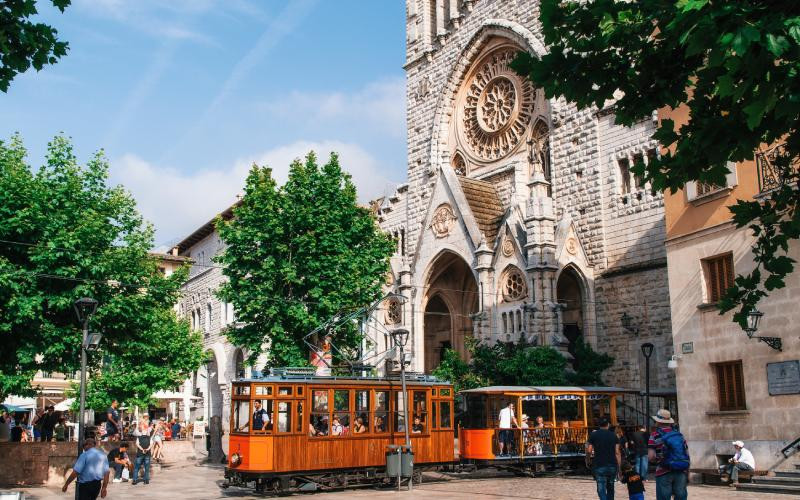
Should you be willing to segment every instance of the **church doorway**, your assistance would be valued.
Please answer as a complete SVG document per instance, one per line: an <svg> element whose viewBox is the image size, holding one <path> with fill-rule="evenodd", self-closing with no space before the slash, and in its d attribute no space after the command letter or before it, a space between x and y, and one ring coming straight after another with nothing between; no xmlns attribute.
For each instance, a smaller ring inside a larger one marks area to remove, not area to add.
<svg viewBox="0 0 800 500"><path fill-rule="evenodd" d="M451 252L444 252L437 257L432 265L426 288L424 311L424 372L429 373L439 365L447 349L452 348L465 360L469 359L465 339L473 335L473 323L470 315L478 311L478 287L473 271L462 258Z"/></svg>
<svg viewBox="0 0 800 500"><path fill-rule="evenodd" d="M583 298L581 281L579 276L574 269L567 267L561 273L558 279L557 286L557 294L558 302L561 307L561 317L562 333L569 343L569 351L572 352L574 345L583 334L584 327L583 308Z"/></svg>

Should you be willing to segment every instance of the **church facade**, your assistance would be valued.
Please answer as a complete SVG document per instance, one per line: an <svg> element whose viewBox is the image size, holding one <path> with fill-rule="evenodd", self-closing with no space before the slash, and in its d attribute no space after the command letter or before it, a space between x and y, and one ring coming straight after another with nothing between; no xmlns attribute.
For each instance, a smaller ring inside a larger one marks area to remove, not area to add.
<svg viewBox="0 0 800 500"><path fill-rule="evenodd" d="M652 139L657 117L625 128L614 124L613 107L580 111L561 99L547 99L542 91L510 69L509 63L519 50L544 54L538 16L538 3L509 0L407 0L407 107L408 179L393 194L374 202L379 225L398 240L389 289L403 295L405 300L391 299L374 318L385 331L395 328L409 329L413 370L429 372L437 366L446 347L468 356L465 341L470 336L485 342L510 341L554 346L567 352L579 337L615 357L615 364L605 375L607 384L644 388L644 359L639 347L646 341L656 345L651 360L652 388L674 388L674 376L665 366L673 353L664 242L665 234L663 198L630 172L633 164L658 155L658 144Z"/></svg>

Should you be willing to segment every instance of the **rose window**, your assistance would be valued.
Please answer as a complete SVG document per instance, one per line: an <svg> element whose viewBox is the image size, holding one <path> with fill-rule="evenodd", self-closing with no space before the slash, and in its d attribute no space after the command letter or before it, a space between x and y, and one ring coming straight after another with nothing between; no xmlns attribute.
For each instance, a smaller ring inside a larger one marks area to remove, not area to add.
<svg viewBox="0 0 800 500"><path fill-rule="evenodd" d="M502 287L503 298L508 302L520 300L527 296L527 288L524 275L518 269L514 268L506 273Z"/></svg>
<svg viewBox="0 0 800 500"><path fill-rule="evenodd" d="M481 103L478 109L478 117L483 128L491 132L496 132L508 123L513 112L516 98L513 83L505 77L499 77L491 82L484 91L481 97Z"/></svg>

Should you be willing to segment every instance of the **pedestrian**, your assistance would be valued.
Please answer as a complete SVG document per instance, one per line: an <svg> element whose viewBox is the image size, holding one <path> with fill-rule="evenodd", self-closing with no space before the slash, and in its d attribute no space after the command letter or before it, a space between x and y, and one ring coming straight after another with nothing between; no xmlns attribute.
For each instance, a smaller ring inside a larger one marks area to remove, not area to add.
<svg viewBox="0 0 800 500"><path fill-rule="evenodd" d="M33 429L33 441L37 442L42 440L42 427L45 417L45 413L44 409L38 409L32 423Z"/></svg>
<svg viewBox="0 0 800 500"><path fill-rule="evenodd" d="M46 442L52 441L53 437L54 431L55 426L58 420L58 418L54 410L54 406L51 405L47 407L47 410L42 417L41 428L41 441Z"/></svg>
<svg viewBox="0 0 800 500"><path fill-rule="evenodd" d="M755 462L752 453L744 447L744 443L738 439L732 443L736 451L735 455L729 460L727 465L720 466L720 472L722 480L726 482L730 480L732 485L738 484L738 477L739 471L755 471Z"/></svg>
<svg viewBox="0 0 800 500"><path fill-rule="evenodd" d="M642 481L646 481L649 467L648 450L648 443L649 437L646 431L646 426L641 425L631 434L631 445L633 449L634 457L634 466L635 470L641 477Z"/></svg>
<svg viewBox="0 0 800 500"><path fill-rule="evenodd" d="M6 411L4 409L0 415L0 442L6 442L10 441L11 435L11 415Z"/></svg>
<svg viewBox="0 0 800 500"><path fill-rule="evenodd" d="M58 421L54 427L54 434L56 441L63 442L66 438L66 419L62 416L58 418Z"/></svg>
<svg viewBox="0 0 800 500"><path fill-rule="evenodd" d="M181 426L180 422L176 419L174 419L172 426L171 433L172 431L172 438L173 440L177 440L181 439Z"/></svg>
<svg viewBox="0 0 800 500"><path fill-rule="evenodd" d="M658 424L655 430L650 436L648 443L648 455L651 462L655 462L657 466L655 473L656 479L656 492L657 500L686 500L688 496L687 488L690 459L688 452L688 446L684 437L674 426L674 422L669 411L661 408L652 419Z"/></svg>
<svg viewBox="0 0 800 500"><path fill-rule="evenodd" d="M12 424L10 431L10 442L21 442L26 441L25 436L25 429L22 421L22 417L16 412L12 412Z"/></svg>
<svg viewBox="0 0 800 500"><path fill-rule="evenodd" d="M513 443L513 432L512 428L518 426L514 411L514 402L509 402L506 407L500 410L499 415L499 445L500 457L512 455L511 454Z"/></svg>
<svg viewBox="0 0 800 500"><path fill-rule="evenodd" d="M615 433L609 430L609 422L604 416L598 420L599 429L592 432L588 439L587 446L587 453L592 459L592 470L596 483L599 500L614 500L614 482L619 473L621 462L620 442Z"/></svg>
<svg viewBox="0 0 800 500"><path fill-rule="evenodd" d="M93 438L86 438L83 444L83 452L78 458L73 466L73 470L62 487L62 491L66 492L70 483L77 478L78 500L95 500L99 496L105 499L107 492L107 485L109 477L109 467L107 458L103 452L94 446L97 444Z"/></svg>
<svg viewBox="0 0 800 500"><path fill-rule="evenodd" d="M165 423L161 420L156 420L153 427L152 438L152 458L158 463L160 463L163 457L162 449L164 438L164 430Z"/></svg>
<svg viewBox="0 0 800 500"><path fill-rule="evenodd" d="M152 431L146 419L140 420L137 430L135 431L136 443L136 450L137 452L134 464L132 485L136 485L139 481L138 474L140 467L143 468L143 479L145 484L149 484L149 478L152 449Z"/></svg>
<svg viewBox="0 0 800 500"><path fill-rule="evenodd" d="M621 482L627 485L629 500L646 500L644 495L645 489L643 481L641 477L633 468L629 462L623 462L621 469Z"/></svg>
<svg viewBox="0 0 800 500"><path fill-rule="evenodd" d="M111 450L107 456L108 462L110 467L113 468L115 473L113 481L115 483L126 481L128 479L124 479L122 474L124 469L128 469L130 471L132 468L132 464L129 458L127 451L128 446L127 442L121 442L119 446Z"/></svg>
<svg viewBox="0 0 800 500"><path fill-rule="evenodd" d="M118 402L115 398L106 412L106 419L107 417L105 428L107 441L115 441L119 439L121 433L119 412L117 411Z"/></svg>
<svg viewBox="0 0 800 500"><path fill-rule="evenodd" d="M627 460L629 451L628 440L621 426L617 425L614 431L619 441L620 445L620 450L623 460Z"/></svg>

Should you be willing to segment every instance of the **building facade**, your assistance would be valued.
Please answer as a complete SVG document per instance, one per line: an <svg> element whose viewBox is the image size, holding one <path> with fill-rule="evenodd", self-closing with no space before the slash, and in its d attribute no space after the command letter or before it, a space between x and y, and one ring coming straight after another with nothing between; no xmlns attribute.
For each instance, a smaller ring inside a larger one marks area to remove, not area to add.
<svg viewBox="0 0 800 500"><path fill-rule="evenodd" d="M739 200L753 200L769 195L770 186L776 180L771 174L768 152L757 155L758 161L732 165L724 186L705 185L691 182L684 189L666 196L667 252L673 333L677 357L677 388L682 430L689 444L693 467L710 468L724 462L733 452L731 441L741 439L752 452L759 470L778 468L785 464L780 450L800 435L800 424L794 416L800 404L800 356L795 326L800 320L800 311L794 308L800 288L800 274L789 274L785 288L773 291L757 306L764 315L755 337L750 339L739 325L732 322L733 312L720 316L715 304L737 274L749 273L754 267L751 249L754 239L749 230L735 228L728 208ZM661 111L663 117L673 119L679 125L687 120L686 109ZM781 352L766 342L757 340L757 336L781 338ZM800 247L796 243L790 246L789 256L797 260L800 256Z"/></svg>
<svg viewBox="0 0 800 500"><path fill-rule="evenodd" d="M510 0L407 0L407 113L408 179L392 195L374 201L380 226L399 240L389 287L406 299L387 303L376 319L387 329L402 327L411 331L412 369L428 372L438 365L445 348L452 347L466 357L465 339L470 336L487 342L523 340L538 345L552 345L567 351L580 336L600 351L612 354L616 362L605 375L606 383L632 387L644 386L644 360L639 347L647 341L656 345L651 362L653 387L671 391L675 378L665 366L673 353L664 241L665 233L663 198L630 172L633 164L659 154L653 138L657 116L630 127L615 126L613 108L581 110L561 99L548 99L528 81L516 75L508 64L519 50L544 54L539 21L539 3Z"/></svg>

